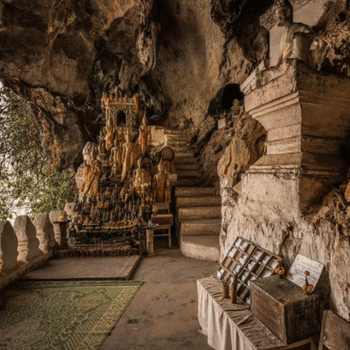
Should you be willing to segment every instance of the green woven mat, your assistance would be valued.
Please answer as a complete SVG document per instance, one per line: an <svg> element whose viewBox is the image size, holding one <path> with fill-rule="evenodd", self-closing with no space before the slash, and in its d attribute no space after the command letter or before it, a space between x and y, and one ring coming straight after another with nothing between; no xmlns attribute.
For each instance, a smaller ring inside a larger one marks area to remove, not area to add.
<svg viewBox="0 0 350 350"><path fill-rule="evenodd" d="M7 289L0 294L0 350L48 350L53 349L94 350L99 348L122 315L128 305L135 295L142 283L138 281L19 281L14 287Z"/></svg>

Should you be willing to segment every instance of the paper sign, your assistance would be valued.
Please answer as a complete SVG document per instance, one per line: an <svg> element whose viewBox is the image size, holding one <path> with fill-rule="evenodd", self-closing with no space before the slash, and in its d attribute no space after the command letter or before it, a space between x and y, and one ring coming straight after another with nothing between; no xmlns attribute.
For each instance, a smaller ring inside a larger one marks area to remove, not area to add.
<svg viewBox="0 0 350 350"><path fill-rule="evenodd" d="M307 270L311 274L307 277L309 284L313 284L315 288L322 274L324 267L324 265L316 261L310 259L299 254L298 254L295 259L290 268L286 277L290 281L301 287L305 284L305 279L306 277L304 272Z"/></svg>

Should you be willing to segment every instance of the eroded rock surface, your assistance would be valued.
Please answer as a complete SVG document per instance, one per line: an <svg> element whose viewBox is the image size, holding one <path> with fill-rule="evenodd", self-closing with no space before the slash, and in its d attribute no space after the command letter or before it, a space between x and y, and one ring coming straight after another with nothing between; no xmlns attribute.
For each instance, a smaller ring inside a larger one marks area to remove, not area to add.
<svg viewBox="0 0 350 350"><path fill-rule="evenodd" d="M117 86L130 95L138 91L147 115L152 123L160 123L167 119L167 125L178 126L183 118L191 120L197 130L204 118L210 101L221 87L230 82L240 84L253 67L252 63L265 56L267 51L266 33L262 34L258 21L259 12L265 5L251 6L251 1L232 1L229 7L233 12L234 24L227 16L225 3L207 1L195 2L182 0L172 1L119 0L115 1L77 0L56 1L36 0L32 1L6 0L0 4L0 78L3 83L32 103L32 107L42 134L42 139L53 168L63 169L73 164L77 167L81 162L81 151L87 140L95 140L103 116L100 106L100 99L103 91L110 91ZM249 24L244 34L234 29L242 25L248 12ZM233 25L233 29L228 36L223 29ZM239 39L240 35L249 36L249 41Z"/></svg>

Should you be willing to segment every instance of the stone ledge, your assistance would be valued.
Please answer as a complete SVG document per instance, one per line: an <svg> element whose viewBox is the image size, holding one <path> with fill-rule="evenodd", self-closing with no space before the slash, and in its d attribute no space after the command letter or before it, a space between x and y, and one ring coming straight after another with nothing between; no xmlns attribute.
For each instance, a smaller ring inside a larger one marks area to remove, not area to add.
<svg viewBox="0 0 350 350"><path fill-rule="evenodd" d="M19 264L16 268L9 271L0 273L0 290L4 289L5 287L22 275L33 269L37 268L47 263L47 262L52 256L52 252L47 252L26 263Z"/></svg>

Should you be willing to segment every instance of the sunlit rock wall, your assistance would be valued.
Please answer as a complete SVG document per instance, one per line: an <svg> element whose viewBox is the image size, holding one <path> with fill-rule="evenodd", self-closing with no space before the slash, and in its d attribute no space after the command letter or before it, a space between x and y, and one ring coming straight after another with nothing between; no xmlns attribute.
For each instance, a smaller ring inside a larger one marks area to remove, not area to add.
<svg viewBox="0 0 350 350"><path fill-rule="evenodd" d="M294 181L295 185L301 176L297 172L289 175L280 171L276 163L275 175L264 174L263 171L253 176L249 171L241 174L242 186L237 187L236 181L228 181L227 176L221 176L222 215L223 219L220 238L221 248L221 260L225 256L236 238L241 236L255 243L268 250L284 257L287 269L298 254L304 255L325 265L324 283L319 291L322 295L325 308L332 309L349 321L350 317L350 269L349 265L350 253L350 207L344 197L344 191L349 179L348 174L327 194L319 201L314 201L308 209L307 214L301 210L298 200L301 195L306 196L308 188L301 188L297 186L293 189L290 184ZM323 29L316 33L313 49L317 68L333 74L340 74L345 72L345 67L349 67L349 46L346 39L350 32L349 12L344 1L335 1L331 8L327 7L322 15L319 4L323 5L323 1L294 1L294 3L317 4L316 9L318 14L323 16ZM230 155L234 159L242 159L239 151ZM316 19L312 16L310 25L316 23ZM258 194L254 192L254 188L259 189ZM349 160L344 158L345 162L349 165ZM332 126L328 125L330 134ZM267 202L266 198L274 199ZM231 172L235 173L232 167Z"/></svg>

